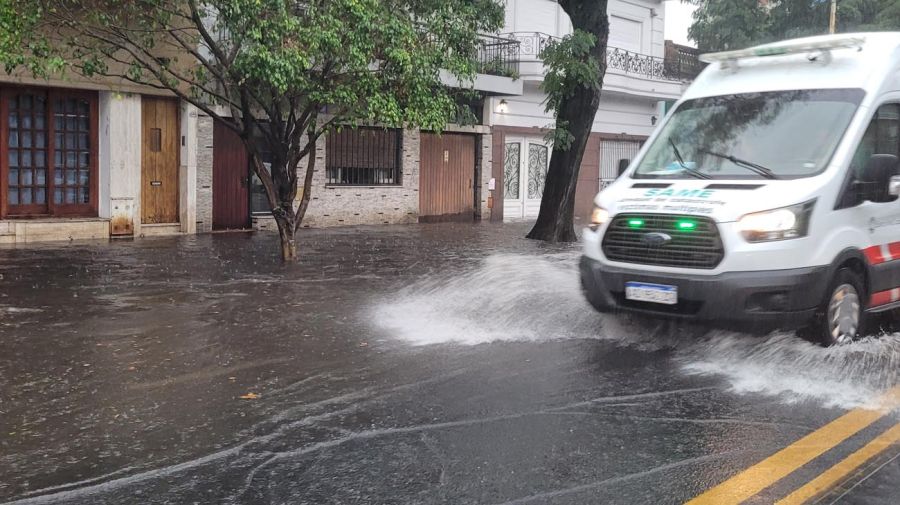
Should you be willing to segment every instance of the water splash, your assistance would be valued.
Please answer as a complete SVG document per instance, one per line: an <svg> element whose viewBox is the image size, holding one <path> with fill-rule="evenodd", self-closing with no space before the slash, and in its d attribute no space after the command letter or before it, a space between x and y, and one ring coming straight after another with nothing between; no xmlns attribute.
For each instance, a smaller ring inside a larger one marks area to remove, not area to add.
<svg viewBox="0 0 900 505"><path fill-rule="evenodd" d="M584 301L579 290L577 274L573 266L574 254L536 257L508 254L498 254L486 258L481 266L452 276L426 279L400 291L390 303L379 304L373 308L372 316L376 323L401 339L419 345L453 342L472 345L496 341L529 341L568 338L592 338L601 330L601 321Z"/></svg>
<svg viewBox="0 0 900 505"><path fill-rule="evenodd" d="M686 373L723 376L728 380L733 390L740 393L752 392L778 396L789 403L814 397L829 406L852 408L866 405L886 390L900 383L900 334L894 334L869 337L848 346L827 348L802 340L792 333L776 333L764 338L756 338L741 334L716 331L690 348L682 350L677 357Z"/></svg>
<svg viewBox="0 0 900 505"><path fill-rule="evenodd" d="M758 393L776 396L787 402L815 399L827 405L851 408L866 404L887 389L900 383L900 333L869 337L851 346L824 348L796 337L793 333L774 333L765 337L708 329L693 325L598 314L585 302L580 290L577 269L577 252L568 252L544 256L503 254L489 256L477 267L458 273L426 278L403 289L389 302L377 303L370 312L375 323L397 338L415 345L454 344L475 345L501 341L540 341L566 339L602 339L619 345L651 351L669 348L684 374L722 376L736 393Z"/></svg>

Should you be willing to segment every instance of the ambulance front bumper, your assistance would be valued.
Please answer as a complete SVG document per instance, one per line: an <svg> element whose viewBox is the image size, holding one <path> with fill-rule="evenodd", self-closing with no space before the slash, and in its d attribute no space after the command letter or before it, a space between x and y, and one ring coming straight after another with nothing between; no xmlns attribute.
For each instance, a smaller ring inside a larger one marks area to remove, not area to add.
<svg viewBox="0 0 900 505"><path fill-rule="evenodd" d="M793 329L805 325L813 316L824 298L828 282L829 270L827 266L767 271L729 272L713 275L649 272L638 267L626 268L605 264L584 255L580 261L581 283L585 296L594 308L601 312L626 312L666 318L688 319L746 331L767 331L778 328ZM677 287L677 303L670 305L625 299L625 286L628 281Z"/></svg>

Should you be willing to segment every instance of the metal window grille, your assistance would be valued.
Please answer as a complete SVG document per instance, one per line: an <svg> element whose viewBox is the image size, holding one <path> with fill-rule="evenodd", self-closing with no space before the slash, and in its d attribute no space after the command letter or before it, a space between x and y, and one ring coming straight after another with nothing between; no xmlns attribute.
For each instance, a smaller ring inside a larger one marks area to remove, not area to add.
<svg viewBox="0 0 900 505"><path fill-rule="evenodd" d="M335 185L399 185L401 181L401 130L372 128L346 129L329 133L326 142L326 173L328 184Z"/></svg>
<svg viewBox="0 0 900 505"><path fill-rule="evenodd" d="M642 142L635 141L601 140L600 165L600 188L601 190L619 177L621 169L626 166L630 161L636 157L642 145Z"/></svg>

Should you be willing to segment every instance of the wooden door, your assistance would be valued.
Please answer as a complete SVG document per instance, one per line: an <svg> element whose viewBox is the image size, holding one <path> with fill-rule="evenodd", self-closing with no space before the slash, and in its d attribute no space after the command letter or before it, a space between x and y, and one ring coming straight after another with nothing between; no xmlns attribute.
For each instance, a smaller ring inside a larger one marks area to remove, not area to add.
<svg viewBox="0 0 900 505"><path fill-rule="evenodd" d="M442 135L421 133L420 184L419 192L420 200L420 208L419 217L421 222L455 220L469 221L474 219L475 211L474 200L475 156L475 137L471 135L446 133Z"/></svg>
<svg viewBox="0 0 900 505"><path fill-rule="evenodd" d="M232 130L216 121L214 125L213 178L213 229L241 229L248 228L250 219L249 200L249 161L247 151L240 137Z"/></svg>
<svg viewBox="0 0 900 505"><path fill-rule="evenodd" d="M178 180L179 158L178 104L176 100L143 96L142 101L142 183L141 198L142 222L146 224L171 223L178 223L178 200L179 195Z"/></svg>

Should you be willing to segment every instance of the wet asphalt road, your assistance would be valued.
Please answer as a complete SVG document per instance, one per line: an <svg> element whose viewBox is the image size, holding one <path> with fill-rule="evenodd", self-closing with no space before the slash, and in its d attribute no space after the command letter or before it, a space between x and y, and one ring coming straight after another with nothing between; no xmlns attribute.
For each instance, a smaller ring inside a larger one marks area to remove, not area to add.
<svg viewBox="0 0 900 505"><path fill-rule="evenodd" d="M301 264L284 266L277 259L274 235L230 234L94 244L40 245L0 251L0 503L269 503L326 504L681 503L730 477L900 383L900 336L887 335L843 349L821 349L787 334L759 337L594 314L581 299L576 274L577 246L550 246L523 240L524 226L423 225L304 232ZM892 504L900 503L900 449L894 446L825 498L825 502ZM900 420L892 413L750 499L750 503L770 503L808 481Z"/></svg>

